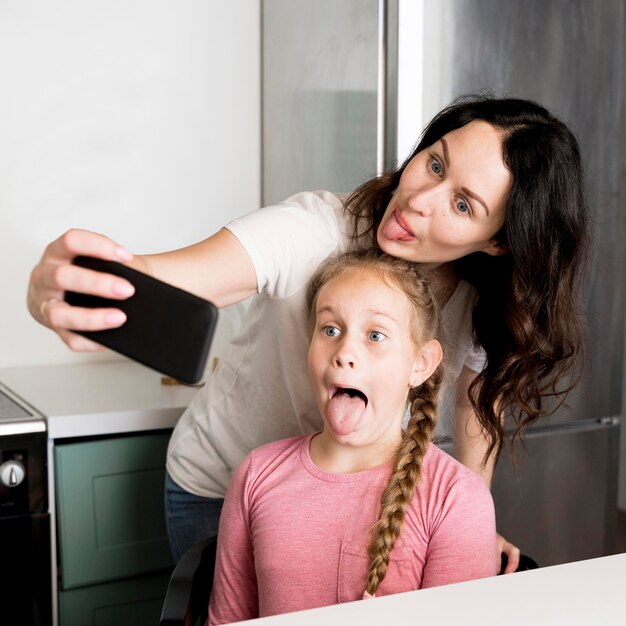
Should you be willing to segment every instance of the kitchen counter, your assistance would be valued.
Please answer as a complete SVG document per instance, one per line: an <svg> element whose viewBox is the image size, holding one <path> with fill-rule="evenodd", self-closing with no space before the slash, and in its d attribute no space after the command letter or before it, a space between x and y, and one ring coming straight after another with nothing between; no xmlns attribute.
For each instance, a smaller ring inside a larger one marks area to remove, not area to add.
<svg viewBox="0 0 626 626"><path fill-rule="evenodd" d="M132 361L115 361L111 362L7 368L0 368L0 381L46 417L48 434L51 439L75 437L87 437L172 428L197 391L197 387L176 384L162 385L162 375Z"/></svg>

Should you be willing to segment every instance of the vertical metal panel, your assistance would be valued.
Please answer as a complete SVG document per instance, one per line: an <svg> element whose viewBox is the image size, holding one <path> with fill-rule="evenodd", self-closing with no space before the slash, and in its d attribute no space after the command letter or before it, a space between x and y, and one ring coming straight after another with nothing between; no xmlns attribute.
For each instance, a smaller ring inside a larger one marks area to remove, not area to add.
<svg viewBox="0 0 626 626"><path fill-rule="evenodd" d="M379 0L264 0L262 4L263 92L263 205L274 203L297 191L323 188L338 192L349 191L376 173L377 131Z"/></svg>
<svg viewBox="0 0 626 626"><path fill-rule="evenodd" d="M621 436L619 458L618 507L621 511L626 511L626 426L622 417ZM619 182L618 211L626 216L626 159L622 153L619 162ZM626 152L626 99L622 97L621 106L621 124L619 138L621 150ZM617 264L626 272L626 252L622 237L622 243L618 245L618 253L621 257L621 262ZM626 88L626 45L622 50L622 88ZM622 415L626 406L626 375L621 371L623 384L622 393ZM626 349L626 323L622 342ZM621 277L623 287L626 282L626 278ZM626 24L626 14L624 20Z"/></svg>
<svg viewBox="0 0 626 626"><path fill-rule="evenodd" d="M517 468L513 468L508 457L504 454L499 464L492 489L495 504L499 532L544 566L598 557L613 553L615 548L616 498L614 477L619 426L587 423L577 428L560 427L556 430L532 431L526 439L526 450L519 451Z"/></svg>
<svg viewBox="0 0 626 626"><path fill-rule="evenodd" d="M437 78L428 86L425 107L432 113L458 95L485 90L493 93L535 99L557 114L574 130L580 140L596 231L596 254L587 291L587 307L590 339L588 344L586 377L569 398L568 407L560 410L552 421L620 414L623 375L624 298L626 283L625 251L626 213L618 203L621 154L619 141L624 25L624 2L620 0L592 3L582 0L509 0L427 0L425 14L429 22L423 27L426 33L438 32L439 40L428 39L424 63L434 65L430 75Z"/></svg>
<svg viewBox="0 0 626 626"><path fill-rule="evenodd" d="M383 95L385 120L384 136L378 150L382 150L382 161L380 170L387 170L395 167L397 163L398 90L398 64L399 30L398 26L399 12L399 0L385 0L384 4L385 18L385 46L384 50L385 72L385 90Z"/></svg>

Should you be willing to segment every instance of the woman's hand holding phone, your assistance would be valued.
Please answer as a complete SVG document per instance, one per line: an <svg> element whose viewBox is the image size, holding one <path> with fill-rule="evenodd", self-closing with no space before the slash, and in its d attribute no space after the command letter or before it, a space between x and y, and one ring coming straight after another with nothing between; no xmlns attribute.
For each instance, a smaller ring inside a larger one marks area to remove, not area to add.
<svg viewBox="0 0 626 626"><path fill-rule="evenodd" d="M134 294L134 286L122 277L98 272L71 264L76 256L83 255L125 263L134 259L132 254L106 236L80 229L71 229L47 246L41 259L32 271L28 289L27 302L29 311L36 320L55 331L73 351L95 351L104 349L101 345L71 330L92 331L119 327L126 322L126 316L121 310L114 308L89 308L72 306L64 301L64 295L67 290L117 300L124 300Z"/></svg>

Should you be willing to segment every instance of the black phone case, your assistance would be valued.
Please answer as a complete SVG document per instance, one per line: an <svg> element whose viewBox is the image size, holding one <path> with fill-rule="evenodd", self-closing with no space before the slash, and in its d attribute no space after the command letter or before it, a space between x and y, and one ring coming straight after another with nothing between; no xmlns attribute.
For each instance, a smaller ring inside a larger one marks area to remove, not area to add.
<svg viewBox="0 0 626 626"><path fill-rule="evenodd" d="M213 303L119 263L79 255L72 263L82 267L123 277L133 284L135 291L134 295L125 300L110 299L73 292L66 292L65 301L74 306L93 308L117 308L125 312L127 320L121 327L99 331L74 331L90 339L160 372L188 384L197 383L203 375L218 316L218 310Z"/></svg>

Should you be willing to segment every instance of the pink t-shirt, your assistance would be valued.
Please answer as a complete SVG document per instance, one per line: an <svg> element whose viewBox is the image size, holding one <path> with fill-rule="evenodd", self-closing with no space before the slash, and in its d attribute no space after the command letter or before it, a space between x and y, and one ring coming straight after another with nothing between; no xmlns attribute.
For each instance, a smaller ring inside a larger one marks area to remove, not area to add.
<svg viewBox="0 0 626 626"><path fill-rule="evenodd" d="M220 523L215 576L209 611L209 625L295 611L361 599L365 590L369 560L367 554L371 528L379 516L380 498L392 471L391 463L370 470L348 474L326 473L312 463L309 453L311 435L274 442L256 449L249 454L236 471L227 492ZM406 516L403 530L392 552L386 576L375 595L380 596L495 575L498 569L494 507L490 492L480 477L431 444L424 458L421 478Z"/></svg>

